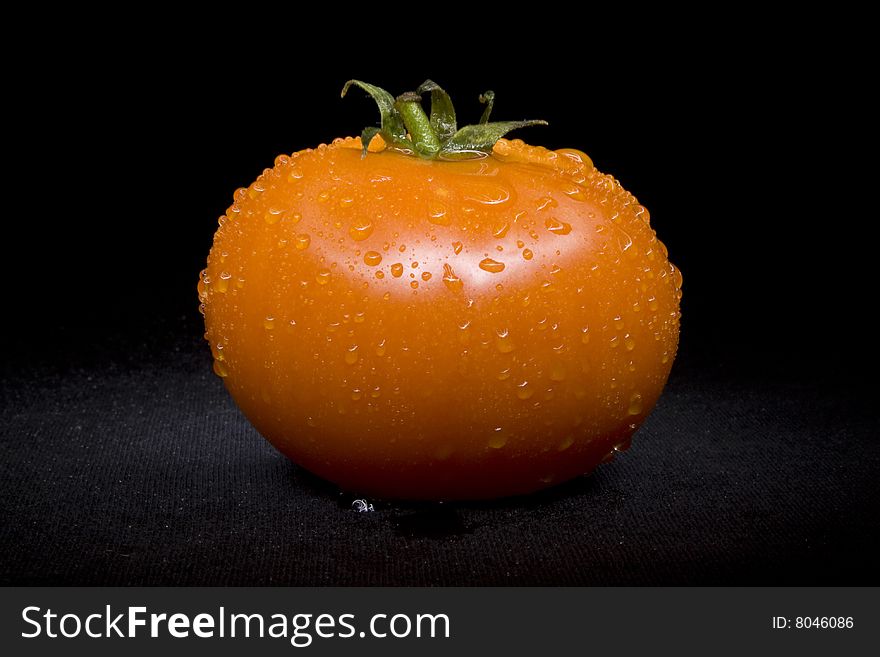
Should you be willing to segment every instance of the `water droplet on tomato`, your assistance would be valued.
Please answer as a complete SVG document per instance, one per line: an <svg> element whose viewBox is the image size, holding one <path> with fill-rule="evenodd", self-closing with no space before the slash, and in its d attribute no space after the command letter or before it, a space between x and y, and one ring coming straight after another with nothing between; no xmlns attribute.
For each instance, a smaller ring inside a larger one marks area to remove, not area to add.
<svg viewBox="0 0 880 657"><path fill-rule="evenodd" d="M643 403L642 396L638 393L634 393L630 399L628 410L628 415L637 415L642 412Z"/></svg>
<svg viewBox="0 0 880 657"><path fill-rule="evenodd" d="M226 364L222 361L218 359L214 361L213 366L213 370L216 375L222 378L226 378L229 373Z"/></svg>
<svg viewBox="0 0 880 657"><path fill-rule="evenodd" d="M321 268L316 275L316 282L320 285L325 285L329 282L331 277L331 273L329 269L325 268Z"/></svg>
<svg viewBox="0 0 880 657"><path fill-rule="evenodd" d="M228 289L228 284L231 274L225 271L221 272L217 281L212 288L219 293L226 293Z"/></svg>
<svg viewBox="0 0 880 657"><path fill-rule="evenodd" d="M421 274L421 279L426 282L430 280L432 277L432 273L426 271Z"/></svg>
<svg viewBox="0 0 880 657"><path fill-rule="evenodd" d="M545 221L545 226L549 232L559 235L566 235L570 233L572 229L571 225L569 223L561 221L554 217L548 217Z"/></svg>
<svg viewBox="0 0 880 657"><path fill-rule="evenodd" d="M374 229L372 222L368 219L359 219L352 224L349 228L349 235L356 241L362 241L368 238L372 233Z"/></svg>
<svg viewBox="0 0 880 657"><path fill-rule="evenodd" d="M553 197L549 196L545 196L538 199L536 208L538 211L542 211L549 207L557 207L558 203Z"/></svg>
<svg viewBox="0 0 880 657"><path fill-rule="evenodd" d="M446 226L450 225L451 218L448 216L446 208L442 204L437 203L430 205L428 216L430 222L437 225Z"/></svg>
<svg viewBox="0 0 880 657"><path fill-rule="evenodd" d="M488 444L491 449L498 449L502 448L506 445L508 438L505 434L502 427L496 427L489 439Z"/></svg>
<svg viewBox="0 0 880 657"><path fill-rule="evenodd" d="M379 252L370 250L365 253L363 259L364 263L369 266L376 266L380 264L382 260L382 256Z"/></svg>
<svg viewBox="0 0 880 657"><path fill-rule="evenodd" d="M498 185L486 184L470 191L466 196L467 199L475 201L480 204L493 206L503 204L510 200L511 196L511 191Z"/></svg>
<svg viewBox="0 0 880 657"><path fill-rule="evenodd" d="M587 195L582 187L575 185L570 185L572 186L564 190L564 193L570 198L574 200L583 202L588 199Z"/></svg>
<svg viewBox="0 0 880 657"><path fill-rule="evenodd" d="M452 242L452 246L455 254L457 255L461 253L463 246L462 242L458 241Z"/></svg>
<svg viewBox="0 0 880 657"><path fill-rule="evenodd" d="M304 250L308 248L311 240L309 234L298 234L294 239L294 245L297 250Z"/></svg>
<svg viewBox="0 0 880 657"><path fill-rule="evenodd" d="M501 221L494 224L492 229L492 233L494 237L499 238L503 238L507 233L509 231L510 225L507 221Z"/></svg>
<svg viewBox="0 0 880 657"><path fill-rule="evenodd" d="M495 344L497 349L500 353L509 353L515 350L515 345L509 334L509 330L505 328L496 332Z"/></svg>
<svg viewBox="0 0 880 657"><path fill-rule="evenodd" d="M501 262L494 260L490 258L486 258L479 262L479 266L481 269L490 273L499 273L505 269L505 264Z"/></svg>
<svg viewBox="0 0 880 657"><path fill-rule="evenodd" d="M271 225L277 223L282 217L283 210L275 208L270 208L264 215L264 219L266 223Z"/></svg>
<svg viewBox="0 0 880 657"><path fill-rule="evenodd" d="M358 345L351 345L346 351L344 358L345 363L349 365L353 365L357 363L359 357L358 354Z"/></svg>
<svg viewBox="0 0 880 657"><path fill-rule="evenodd" d="M443 281L447 288L454 292L458 292L463 288L463 284L461 280L454 272L451 266L448 263L444 263L444 272Z"/></svg>
<svg viewBox="0 0 880 657"><path fill-rule="evenodd" d="M522 252L522 257L526 260L530 260L532 259L534 254L533 253L531 249L525 248Z"/></svg>
<svg viewBox="0 0 880 657"><path fill-rule="evenodd" d="M269 330L273 330L275 327L275 318L272 316L266 316L263 321L263 325L264 329Z"/></svg>
<svg viewBox="0 0 880 657"><path fill-rule="evenodd" d="M517 397L522 400L526 400L532 397L535 391L530 387L529 381L524 381L516 385L517 390L516 391Z"/></svg>
<svg viewBox="0 0 880 657"><path fill-rule="evenodd" d="M632 351L635 347L635 340L627 333L624 340L624 344L627 351Z"/></svg>

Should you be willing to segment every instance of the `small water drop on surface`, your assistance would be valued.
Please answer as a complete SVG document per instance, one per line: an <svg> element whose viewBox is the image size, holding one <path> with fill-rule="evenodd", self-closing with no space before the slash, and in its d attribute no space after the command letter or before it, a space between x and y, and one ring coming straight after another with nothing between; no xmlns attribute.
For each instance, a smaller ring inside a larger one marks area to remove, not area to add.
<svg viewBox="0 0 880 657"><path fill-rule="evenodd" d="M223 361L219 360L215 360L213 364L213 370L216 375L222 378L226 378L228 375L228 370L226 365Z"/></svg>
<svg viewBox="0 0 880 657"><path fill-rule="evenodd" d="M301 213L297 212L295 212L290 215L290 221L291 225L295 225L301 221L302 217Z"/></svg>
<svg viewBox="0 0 880 657"><path fill-rule="evenodd" d="M624 340L625 347L627 351L632 351L635 347L635 340L627 333Z"/></svg>
<svg viewBox="0 0 880 657"><path fill-rule="evenodd" d="M392 276L398 278L402 276L404 268L401 263L393 263L390 268Z"/></svg>
<svg viewBox="0 0 880 657"><path fill-rule="evenodd" d="M309 234L298 234L294 239L294 245L297 250L304 250L308 248L311 240Z"/></svg>
<svg viewBox="0 0 880 657"><path fill-rule="evenodd" d="M372 233L374 229L373 223L367 219L362 219L354 222L349 228L349 235L356 241L362 241L368 238Z"/></svg>
<svg viewBox="0 0 880 657"><path fill-rule="evenodd" d="M282 217L282 210L273 208L270 208L264 215L264 219L266 223L271 225L276 224Z"/></svg>
<svg viewBox="0 0 880 657"><path fill-rule="evenodd" d="M301 179L303 176L303 172L299 168L295 167L291 167L288 177L289 181L293 181Z"/></svg>
<svg viewBox="0 0 880 657"><path fill-rule="evenodd" d="M329 269L325 268L321 268L316 275L316 282L320 285L325 285L329 282L331 277L331 273Z"/></svg>
<svg viewBox="0 0 880 657"><path fill-rule="evenodd" d="M228 282L231 277L231 274L225 271L220 273L219 278L212 288L219 293L226 293L228 289Z"/></svg>
<svg viewBox="0 0 880 657"><path fill-rule="evenodd" d="M429 211L429 221L434 224L444 226L448 226L451 220L447 213L446 209L443 205L438 203L430 206Z"/></svg>
<svg viewBox="0 0 880 657"><path fill-rule="evenodd" d="M509 231L510 225L507 221L498 222L493 226L492 231L493 236L500 239L504 237L507 233Z"/></svg>
<svg viewBox="0 0 880 657"><path fill-rule="evenodd" d="M421 274L421 279L426 282L430 280L432 277L432 273L426 271Z"/></svg>
<svg viewBox="0 0 880 657"><path fill-rule="evenodd" d="M570 198L577 201L586 201L588 198L583 188L573 184L570 188L565 190L564 193Z"/></svg>
<svg viewBox="0 0 880 657"><path fill-rule="evenodd" d="M382 339L376 346L374 351L377 356L381 357L385 355L386 349L386 339Z"/></svg>
<svg viewBox="0 0 880 657"><path fill-rule="evenodd" d="M525 248L522 252L522 257L526 260L531 260L533 257L533 253L531 249Z"/></svg>
<svg viewBox="0 0 880 657"><path fill-rule="evenodd" d="M505 269L505 264L501 262L494 260L490 258L484 258L479 264L479 268L490 273L499 273Z"/></svg>
<svg viewBox="0 0 880 657"><path fill-rule="evenodd" d="M376 266L380 264L382 260L381 254L376 251L371 251L365 252L363 259L364 263L369 266Z"/></svg>
<svg viewBox="0 0 880 657"><path fill-rule="evenodd" d="M457 255L461 253L463 246L462 242L458 241L452 242L452 246L455 254Z"/></svg>
<svg viewBox="0 0 880 657"><path fill-rule="evenodd" d="M275 326L275 318L272 316L266 316L263 321L263 326L265 330L274 330Z"/></svg>
<svg viewBox="0 0 880 657"><path fill-rule="evenodd" d="M548 231L557 235L567 235L571 232L572 228L570 224L559 220L554 217L548 217L545 221L545 226Z"/></svg>
<svg viewBox="0 0 880 657"><path fill-rule="evenodd" d="M630 399L628 410L628 415L638 415L642 410L643 405L642 398L641 394L635 392Z"/></svg>
<svg viewBox="0 0 880 657"><path fill-rule="evenodd" d="M534 393L534 391L530 386L528 381L524 381L516 385L517 389L516 393L518 398L522 400L526 400L532 397Z"/></svg>
<svg viewBox="0 0 880 657"><path fill-rule="evenodd" d="M621 316L619 315L618 315L613 318L614 326L617 330L621 330L624 328L625 324Z"/></svg>
<svg viewBox="0 0 880 657"><path fill-rule="evenodd" d="M414 280L410 282L410 286L412 289L416 289L420 286L419 285L418 281Z"/></svg>
<svg viewBox="0 0 880 657"><path fill-rule="evenodd" d="M503 432L503 427L496 427L494 431L489 440L489 447L493 449L499 449L505 446L507 442L507 436Z"/></svg>
<svg viewBox="0 0 880 657"><path fill-rule="evenodd" d="M358 345L351 345L347 350L344 356L345 363L349 365L353 365L357 363L359 357L358 354Z"/></svg>
<svg viewBox="0 0 880 657"><path fill-rule="evenodd" d="M500 353L509 353L515 350L515 345L513 341L510 337L508 329L505 328L496 332L495 344L497 349Z"/></svg>
<svg viewBox="0 0 880 657"><path fill-rule="evenodd" d="M447 262L444 265L444 272L443 281L447 288L454 292L458 292L463 288L463 284L461 280L454 272L451 266Z"/></svg>
<svg viewBox="0 0 880 657"><path fill-rule="evenodd" d="M539 199L536 208L538 211L542 211L549 207L557 207L558 203L553 197L549 196L544 196Z"/></svg>
<svg viewBox="0 0 880 657"><path fill-rule="evenodd" d="M328 200L330 196L330 192L327 190L322 190L317 196L317 200L322 203L327 201Z"/></svg>

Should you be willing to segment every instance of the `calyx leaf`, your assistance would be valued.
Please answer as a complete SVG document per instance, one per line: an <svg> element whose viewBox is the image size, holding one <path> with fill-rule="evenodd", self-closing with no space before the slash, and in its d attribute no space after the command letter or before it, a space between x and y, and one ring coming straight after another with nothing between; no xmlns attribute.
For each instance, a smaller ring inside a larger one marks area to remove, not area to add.
<svg viewBox="0 0 880 657"><path fill-rule="evenodd" d="M485 103L486 107L478 124L465 126L458 130L455 110L447 92L431 80L427 80L414 91L395 98L382 88L357 80L348 80L342 91L343 98L352 85L359 87L365 91L374 99L379 109L381 122L379 128L371 127L365 128L361 136L364 156L373 137L378 133L391 146L426 159L459 159L470 156L482 156L489 153L498 139L515 129L536 125L546 125L547 121L539 120L488 122L494 104L495 94L490 90L478 97L481 103ZM431 93L431 111L429 119L421 106L421 96L427 92Z"/></svg>

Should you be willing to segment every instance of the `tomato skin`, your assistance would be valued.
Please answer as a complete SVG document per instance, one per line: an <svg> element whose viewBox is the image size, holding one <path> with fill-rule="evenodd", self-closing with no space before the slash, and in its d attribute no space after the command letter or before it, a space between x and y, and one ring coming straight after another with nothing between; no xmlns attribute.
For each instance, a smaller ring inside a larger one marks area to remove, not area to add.
<svg viewBox="0 0 880 657"><path fill-rule="evenodd" d="M248 190L240 190L218 229L199 288L216 371L246 416L273 445L297 463L351 491L386 498L433 499L479 499L529 492L582 475L622 448L656 402L668 376L677 346L681 278L649 224L647 211L613 179L600 173L577 151L554 152L501 139L489 158L459 162L425 161L389 150L361 155L358 139L348 139L279 159Z"/></svg>

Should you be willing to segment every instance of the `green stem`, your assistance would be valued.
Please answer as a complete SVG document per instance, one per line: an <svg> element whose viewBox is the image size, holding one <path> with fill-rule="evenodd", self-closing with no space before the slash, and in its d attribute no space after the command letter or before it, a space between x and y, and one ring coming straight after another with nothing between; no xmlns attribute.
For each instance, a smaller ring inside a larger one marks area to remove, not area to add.
<svg viewBox="0 0 880 657"><path fill-rule="evenodd" d="M414 149L421 158L432 159L441 151L441 144L429 119L421 105L421 96L413 92L403 94L396 99L395 108L400 114L413 143Z"/></svg>
<svg viewBox="0 0 880 657"><path fill-rule="evenodd" d="M489 155L496 141L512 130L535 125L546 125L545 121L536 120L520 121L488 122L494 103L494 92L488 91L480 97L480 101L487 104L479 124L457 128L456 114L448 94L433 81L427 80L414 92L405 93L396 99L383 89L358 80L349 80L341 92L343 97L353 84L366 91L376 102L380 112L381 128L369 127L362 132L363 156L367 154L367 146L374 135L379 134L389 146L415 154L424 159L457 159ZM427 91L431 92L431 115L429 119L421 105L421 94Z"/></svg>

